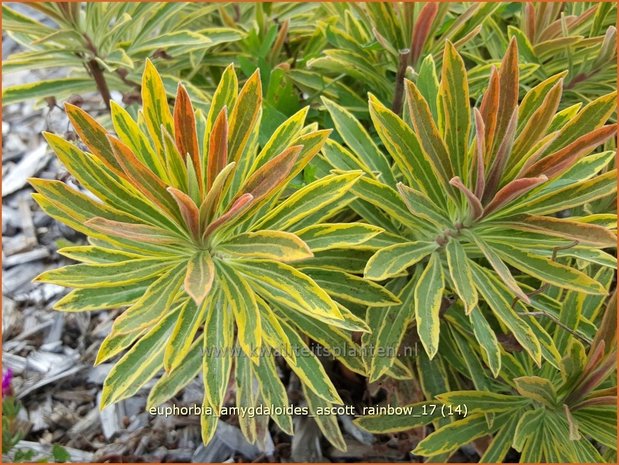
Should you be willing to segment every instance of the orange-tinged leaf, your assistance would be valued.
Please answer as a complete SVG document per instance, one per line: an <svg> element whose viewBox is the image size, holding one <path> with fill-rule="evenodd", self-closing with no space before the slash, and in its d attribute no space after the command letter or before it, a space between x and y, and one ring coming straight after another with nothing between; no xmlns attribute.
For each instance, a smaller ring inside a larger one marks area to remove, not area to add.
<svg viewBox="0 0 619 465"><path fill-rule="evenodd" d="M159 152L161 152L162 144L160 127L163 125L170 134L174 134L173 117L168 104L166 92L161 78L155 67L149 59L147 58L142 79L141 93L143 105L143 110L144 120L151 137Z"/></svg>
<svg viewBox="0 0 619 465"><path fill-rule="evenodd" d="M249 193L245 193L238 198L232 205L229 210L208 226L203 235L203 239L208 237L224 224L238 216L249 207L254 199L253 195Z"/></svg>
<svg viewBox="0 0 619 465"><path fill-rule="evenodd" d="M519 91L518 49L516 38L514 37L510 42L508 48L499 68L499 99L498 103L496 128L493 139L493 148L492 152L496 152L500 146L506 133L514 112L517 110Z"/></svg>
<svg viewBox="0 0 619 465"><path fill-rule="evenodd" d="M612 125L603 126L589 133L582 136L558 151L543 158L535 163L526 170L525 175L532 176L538 175L543 173L550 178L555 177L570 167L583 156L587 154L596 147L615 135L617 130L617 124L610 124Z"/></svg>
<svg viewBox="0 0 619 465"><path fill-rule="evenodd" d="M267 162L254 172L241 188L241 191L252 193L254 199L258 200L267 195L282 184L286 180L304 146L295 145L287 148L277 156Z"/></svg>
<svg viewBox="0 0 619 465"><path fill-rule="evenodd" d="M88 220L84 223L86 226L110 236L124 238L136 241L159 244L166 244L178 242L181 239L171 234L167 231L158 227L144 224L135 224L111 220L100 217L96 217Z"/></svg>
<svg viewBox="0 0 619 465"><path fill-rule="evenodd" d="M122 169L132 181L134 186L143 194L154 203L159 206L174 218L178 218L178 209L170 195L166 190L166 185L148 168L134 155L128 147L119 140L111 136L107 136L110 142L115 156Z"/></svg>
<svg viewBox="0 0 619 465"><path fill-rule="evenodd" d="M424 45L428 37L434 21L438 12L438 5L430 2L425 4L420 12L414 27L412 39L411 56L411 63L415 66L422 53Z"/></svg>
<svg viewBox="0 0 619 465"><path fill-rule="evenodd" d="M616 245L617 239L616 235L609 229L600 225L584 223L575 220L533 215L528 215L522 219L510 222L515 229L521 229L539 232L564 238L578 241L580 245L587 245L597 247L612 247Z"/></svg>
<svg viewBox="0 0 619 465"><path fill-rule="evenodd" d="M486 91L482 99L480 110L483 120L485 128L485 147L484 154L486 162L490 158L492 146L494 141L497 122L497 116L499 101L499 74L496 68L492 67L490 74L488 89Z"/></svg>
<svg viewBox="0 0 619 465"><path fill-rule="evenodd" d="M477 197L469 188L465 186L460 178L457 175L448 182L462 192L467 200L469 206L471 218L475 220L482 216L483 212L483 208L481 202Z"/></svg>
<svg viewBox="0 0 619 465"><path fill-rule="evenodd" d="M474 112L476 128L476 141L474 162L472 163L471 168L475 168L476 174L474 178L471 173L471 179L475 179L475 187L474 192L477 198L482 198L485 190L485 159L484 155L485 149L485 126L482 115L479 110L475 107Z"/></svg>
<svg viewBox="0 0 619 465"><path fill-rule="evenodd" d="M517 125L517 120L518 112L516 107L512 114L502 140L491 162L490 169L486 181L484 196L483 200L490 198L496 191L505 173L505 169L508 163L515 137Z"/></svg>
<svg viewBox="0 0 619 465"><path fill-rule="evenodd" d="M544 136L554 117L560 103L563 87L563 79L560 79L558 83L553 86L547 94L542 103L533 113L527 121L526 124L517 137L513 147L512 154L513 160L517 160L528 151L528 149Z"/></svg>
<svg viewBox="0 0 619 465"><path fill-rule="evenodd" d="M486 206L484 212L486 216L517 198L523 195L544 182L545 182L549 179L544 175L528 178L522 178L514 180L509 183L497 192L490 202Z"/></svg>
<svg viewBox="0 0 619 465"><path fill-rule="evenodd" d="M202 303L210 291L212 287L215 276L215 267L212 259L210 255L207 251L201 251L192 257L187 264L187 268L184 283L184 289L198 306Z"/></svg>
<svg viewBox="0 0 619 465"><path fill-rule="evenodd" d="M262 96L261 80L259 70L257 70L246 82L239 93L238 97L230 116L229 129L229 157L231 161L238 162L246 146L251 134L257 123L261 114Z"/></svg>
<svg viewBox="0 0 619 465"><path fill-rule="evenodd" d="M225 166L215 178L212 185L199 208L199 213L200 223L204 229L216 212L219 206L221 200L225 194L236 165L234 161Z"/></svg>
<svg viewBox="0 0 619 465"><path fill-rule="evenodd" d="M218 115L214 123L210 136L207 164L207 181L206 179L207 192L210 190L216 177L227 164L228 133L227 108L225 105Z"/></svg>
<svg viewBox="0 0 619 465"><path fill-rule="evenodd" d="M80 108L67 102L65 105L65 111L75 130L84 144L88 147L89 151L100 159L104 165L120 176L125 177L122 169L115 157L107 137L108 134L104 127L94 120L90 115Z"/></svg>
<svg viewBox="0 0 619 465"><path fill-rule="evenodd" d="M191 100L184 86L179 83L174 108L174 131L176 144L180 153L183 157L189 155L192 160L199 180L202 172L196 127L196 123L195 116ZM201 181L198 185L202 186Z"/></svg>
<svg viewBox="0 0 619 465"><path fill-rule="evenodd" d="M453 177L453 170L447 149L438 129L435 124L428 104L414 83L406 79L405 83L408 108L416 133L423 148L434 161L435 164L445 178L449 178Z"/></svg>
<svg viewBox="0 0 619 465"><path fill-rule="evenodd" d="M188 229L194 238L198 238L200 229L199 215L199 211L197 206L190 196L173 187L168 187L167 190L172 196L178 205L181 215Z"/></svg>

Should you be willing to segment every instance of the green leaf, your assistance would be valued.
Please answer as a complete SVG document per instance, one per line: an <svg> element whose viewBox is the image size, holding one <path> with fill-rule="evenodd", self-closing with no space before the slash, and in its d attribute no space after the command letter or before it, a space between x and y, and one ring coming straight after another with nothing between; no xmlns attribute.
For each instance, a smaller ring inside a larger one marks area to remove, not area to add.
<svg viewBox="0 0 619 465"><path fill-rule="evenodd" d="M557 406L557 394L552 383L547 379L537 376L525 376L523 377L515 378L514 381L517 391L523 396L541 403L550 408Z"/></svg>
<svg viewBox="0 0 619 465"><path fill-rule="evenodd" d="M238 343L247 356L255 363L258 363L259 357L259 352L262 342L262 331L260 314L254 291L246 279L238 273L243 269L237 269L236 263L232 266L225 264L219 259L216 263L218 274L220 277L219 282L222 288L223 293L234 314L238 330L237 335L237 339Z"/></svg>
<svg viewBox="0 0 619 465"><path fill-rule="evenodd" d="M307 389L302 383L303 394L308 406L309 410L321 431L330 443L340 451L347 451L346 443L340 430L337 419L337 415L333 414L326 415L320 412L328 411L331 406L328 402L315 394L311 389Z"/></svg>
<svg viewBox="0 0 619 465"><path fill-rule="evenodd" d="M336 129L343 139L346 144L352 149L371 170L378 172L384 182L392 186L396 183L388 161L371 139L368 133L353 115L342 107L323 96L322 100L333 120Z"/></svg>
<svg viewBox="0 0 619 465"><path fill-rule="evenodd" d="M202 303L210 291L215 277L215 269L213 261L210 255L207 251L196 253L188 262L184 282L184 288L198 306Z"/></svg>
<svg viewBox="0 0 619 465"><path fill-rule="evenodd" d="M168 372L175 370L185 359L188 355L195 337L198 331L203 324L207 310L212 302L208 299L197 305L192 299L182 309L179 315L175 326L165 348L164 355L164 369Z"/></svg>
<svg viewBox="0 0 619 465"><path fill-rule="evenodd" d="M164 346L178 314L178 308L168 314L132 347L114 366L104 381L100 405L101 409L123 398L128 397L127 392L132 391L137 392L138 389L149 381L162 366Z"/></svg>
<svg viewBox="0 0 619 465"><path fill-rule="evenodd" d="M177 263L156 259L138 259L136 260L129 260L117 263L103 264L83 264L71 265L47 271L38 276L35 281L61 285L66 287L89 288L114 287L144 281L168 270Z"/></svg>
<svg viewBox="0 0 619 465"><path fill-rule="evenodd" d="M417 326L417 331L421 341L430 359L434 357L438 351L440 324L439 313L442 303L445 286L443 272L438 253L433 252L427 265L424 269L420 276L414 291L414 304Z"/></svg>
<svg viewBox="0 0 619 465"><path fill-rule="evenodd" d="M154 385L149 394L147 401L147 410L153 407L156 407L167 401L174 396L189 383L197 377L200 372L202 364L202 356L200 348L203 340L197 339L192 345L187 355L173 371L165 373Z"/></svg>
<svg viewBox="0 0 619 465"><path fill-rule="evenodd" d="M313 256L312 252L307 244L295 234L282 231L268 230L242 233L228 240L216 245L216 249L221 252L230 254L233 256L243 258L257 258L289 262L309 258Z"/></svg>
<svg viewBox="0 0 619 465"><path fill-rule="evenodd" d="M284 432L291 435L293 434L293 425L291 416L286 409L288 406L288 398L286 390L280 379L274 362L274 358L270 356L265 356L260 358L260 363L252 366L259 383L261 393L266 403L272 407L274 412L278 411L283 413L272 413L271 417Z"/></svg>
<svg viewBox="0 0 619 465"><path fill-rule="evenodd" d="M371 415L360 417L353 421L356 425L372 433L384 434L389 433L396 433L406 431L426 425L441 417L441 403L436 401L425 401L409 405L401 406L396 406L404 413L400 415Z"/></svg>
<svg viewBox="0 0 619 465"><path fill-rule="evenodd" d="M486 356L486 360L494 376L496 377L500 374L501 364L501 348L496 335L488 322L483 315L478 306L472 309L469 315L470 320L474 335L480 346Z"/></svg>
<svg viewBox="0 0 619 465"><path fill-rule="evenodd" d="M474 413L511 411L518 410L531 404L530 400L525 397L497 393L486 391L453 391L436 396L443 404L460 405L466 405L469 414Z"/></svg>
<svg viewBox="0 0 619 465"><path fill-rule="evenodd" d="M467 180L469 160L467 156L469 135L471 124L468 82L466 69L463 60L452 43L447 41L444 49L442 71L438 97L439 103L440 127L450 155L450 159L454 162L454 173Z"/></svg>
<svg viewBox="0 0 619 465"><path fill-rule="evenodd" d="M3 105L9 105L33 99L42 99L48 97L55 97L58 99L62 99L76 93L95 91L95 86L93 81L90 77L74 78L65 77L61 79L54 79L38 81L31 83L14 85L4 88L2 94Z"/></svg>
<svg viewBox="0 0 619 465"><path fill-rule="evenodd" d="M213 298L213 305L210 304L204 325L203 344L202 372L205 385L205 400L215 411L218 417L228 385L232 363L232 358L234 347L234 325L229 300L222 298L222 293L218 292Z"/></svg>
<svg viewBox="0 0 619 465"><path fill-rule="evenodd" d="M152 281L148 281L147 284L142 283L115 287L79 289L70 292L55 303L53 309L65 312L79 312L117 308L134 304L145 292Z"/></svg>
<svg viewBox="0 0 619 465"><path fill-rule="evenodd" d="M319 287L315 282L306 275L285 264L266 260L236 260L233 265L250 280L257 292L265 298L281 304L319 319L325 317L330 320L338 320L342 318L341 314L335 304L324 290Z"/></svg>
<svg viewBox="0 0 619 465"><path fill-rule="evenodd" d="M357 247L363 248L364 243L384 232L381 228L372 225L360 223L325 223L311 225L295 232L295 233L313 252L317 252L331 249Z"/></svg>
<svg viewBox="0 0 619 465"><path fill-rule="evenodd" d="M470 264L477 289L480 293L499 320L508 327L518 341L538 365L541 363L541 347L539 341L529 326L520 318L511 305L513 299L505 288L502 287L500 281L495 277L493 273L471 261Z"/></svg>
<svg viewBox="0 0 619 465"><path fill-rule="evenodd" d="M263 217L252 228L285 230L291 228L304 218L317 211L325 209L346 194L361 174L353 172L339 175L327 176L304 187L293 194Z"/></svg>
<svg viewBox="0 0 619 465"><path fill-rule="evenodd" d="M450 277L456 293L462 300L464 304L466 313L469 314L476 306L478 301L478 297L469 265L466 253L459 241L451 239L445 247L445 251Z"/></svg>
<svg viewBox="0 0 619 465"><path fill-rule="evenodd" d="M454 451L457 448L470 443L476 439L486 435L490 433L484 413L472 414L461 420L456 421L447 425L432 433L421 441L413 451L415 455L431 456Z"/></svg>
<svg viewBox="0 0 619 465"><path fill-rule="evenodd" d="M367 309L367 319L373 330L364 341L364 349L371 350L370 354L364 354L368 360L370 381L374 381L381 377L394 364L399 349L409 324L415 315L414 302L414 292L418 279L419 274L418 270L400 291L398 296L402 303L383 309Z"/></svg>
<svg viewBox="0 0 619 465"><path fill-rule="evenodd" d="M182 282L185 266L182 264L162 274L154 283L153 282L137 302L130 307L115 320L113 326L113 330L119 333L131 332L139 328L145 328L157 321L168 311L176 296Z"/></svg>
<svg viewBox="0 0 619 465"><path fill-rule="evenodd" d="M383 307L399 303L399 299L385 288L373 282L363 279L352 274L334 270L327 270L317 267L303 267L302 270L333 298L370 307Z"/></svg>
<svg viewBox="0 0 619 465"><path fill-rule="evenodd" d="M439 245L435 242L417 241L415 242L406 242L383 248L374 254L367 263L364 272L364 276L368 279L380 281L399 274L399 273L423 259L439 248Z"/></svg>
<svg viewBox="0 0 619 465"><path fill-rule="evenodd" d="M404 176L408 184L424 192L438 205L445 207L445 194L443 186L447 179L435 162L421 146L416 133L400 118L387 108L374 96L370 93L370 115L378 134L389 153Z"/></svg>
<svg viewBox="0 0 619 465"><path fill-rule="evenodd" d="M599 283L582 272L548 259L522 250L509 245L496 242L491 244L493 247L502 258L508 263L526 273L545 282L564 288L569 289L588 294L606 294L607 290Z"/></svg>
<svg viewBox="0 0 619 465"><path fill-rule="evenodd" d="M312 390L316 395L329 402L342 405L343 403L337 391L329 379L322 365L318 359L311 351L295 330L285 323L281 322L284 330L290 341L291 346L298 350L296 360L290 367L300 379L303 385Z"/></svg>

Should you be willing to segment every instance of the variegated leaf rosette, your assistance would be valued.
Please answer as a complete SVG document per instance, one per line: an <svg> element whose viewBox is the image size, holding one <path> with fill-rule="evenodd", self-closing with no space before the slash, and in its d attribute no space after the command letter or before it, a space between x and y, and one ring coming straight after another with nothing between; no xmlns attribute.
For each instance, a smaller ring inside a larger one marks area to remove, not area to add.
<svg viewBox="0 0 619 465"><path fill-rule="evenodd" d="M513 39L499 68L492 71L487 88L478 106L471 111L467 72L463 59L450 42L445 45L440 81L433 66L425 66L416 83L406 80L403 116L397 115L370 94L369 111L384 152L351 113L327 98L324 103L344 144L329 141L323 150L329 166L341 170L362 170L365 174L351 189L360 200L350 206L365 220L386 230L365 268L365 277L386 284L403 302L382 311L368 310L368 324L373 331L364 340L369 346L387 348L367 361L372 381L387 373L397 360L395 356L409 327L413 327L430 360L444 347L447 355L460 352L453 339L438 338L444 324L450 324L468 340L477 341L476 358L498 377L505 352L496 334L509 333L539 366L543 358L556 365L561 357L543 322L558 320L561 307L557 294L538 292L550 286L558 291L605 295L609 286L595 279L597 270L616 268L616 257L602 250L616 245L616 214L587 212L586 204L616 193L616 170L609 167L615 154L613 150L592 152L616 134L616 124L605 124L616 108L616 91L584 105L574 105L559 111L564 72L544 80L520 97L517 41ZM590 322L582 320L581 327L591 327Z"/></svg>
<svg viewBox="0 0 619 465"><path fill-rule="evenodd" d="M102 344L95 363L102 363L124 352L105 380L100 408L132 395L164 369L164 373L149 394L149 407L167 401L202 371L205 389L204 404L216 413L201 416L203 441L212 438L232 371L236 384L237 406L288 406L286 391L278 375L273 351L278 351L301 380L311 409L342 402L318 358L308 349L305 334L329 349L358 347L348 332L368 330L364 321L346 308L346 301L384 307L399 302L393 294L373 282L328 266L328 259L315 261L314 255L329 253L337 262L337 250L360 245L383 231L369 224L326 222L351 200L346 195L362 174L358 171L330 175L292 191L286 188L323 146L331 131L304 124L307 107L289 118L259 147L262 96L260 74L255 72L240 89L232 65L224 71L207 114L194 110L186 89L180 84L172 111L160 75L148 61L142 79L142 108L136 121L122 107L112 102L113 136L82 109L68 104L65 109L87 152L54 134L45 136L64 166L96 199L59 181L31 179L37 202L49 215L88 236L89 244L60 248L59 253L80 263L45 272L36 280L76 288L54 305L57 310L75 312L128 307L115 320L111 331ZM319 425L336 447L345 447L334 416L320 416ZM247 415L239 418L242 430L251 442L257 439L263 419ZM348 350L331 351L348 368L363 375L367 371L360 358L351 356ZM286 411L272 414L273 419L285 432L292 433L292 418Z"/></svg>

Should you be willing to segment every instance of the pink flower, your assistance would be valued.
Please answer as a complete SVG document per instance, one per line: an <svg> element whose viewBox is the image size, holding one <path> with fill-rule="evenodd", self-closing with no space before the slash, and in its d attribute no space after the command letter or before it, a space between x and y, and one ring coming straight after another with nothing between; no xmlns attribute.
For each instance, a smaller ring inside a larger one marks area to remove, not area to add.
<svg viewBox="0 0 619 465"><path fill-rule="evenodd" d="M12 395L12 391L11 382L13 377L13 373L11 369L9 367L6 372L3 373L2 378L2 395L4 396L8 396Z"/></svg>

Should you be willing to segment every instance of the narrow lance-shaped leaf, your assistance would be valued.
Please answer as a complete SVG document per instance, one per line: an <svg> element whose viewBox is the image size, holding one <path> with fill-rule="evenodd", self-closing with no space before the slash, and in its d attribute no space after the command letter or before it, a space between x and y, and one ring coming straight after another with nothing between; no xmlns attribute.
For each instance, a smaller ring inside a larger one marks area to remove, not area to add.
<svg viewBox="0 0 619 465"><path fill-rule="evenodd" d="M170 134L174 134L173 117L168 105L166 92L161 78L151 61L147 58L142 79L142 98L144 119L152 140L157 148L158 152L162 153L162 140L160 134L160 129L162 125Z"/></svg>
<svg viewBox="0 0 619 465"><path fill-rule="evenodd" d="M441 306L444 289L444 278L439 256L435 251L430 257L430 259L420 277L414 292L414 305L416 314L417 330L421 341L430 359L434 357L438 351L440 324L439 313Z"/></svg>
<svg viewBox="0 0 619 465"><path fill-rule="evenodd" d="M207 227L220 206L221 199L225 197L226 189L228 185L235 168L236 164L232 162L222 169L216 177L207 194L201 204L199 210L200 225L203 230Z"/></svg>
<svg viewBox="0 0 619 465"><path fill-rule="evenodd" d="M208 193L211 190L217 177L226 166L227 162L228 136L227 108L224 106L215 120L212 130L210 134L206 172L207 170L206 189Z"/></svg>
<svg viewBox="0 0 619 465"><path fill-rule="evenodd" d="M473 110L474 112L476 129L475 150L474 158L470 168L475 168L475 174L474 178L471 172L470 180L475 179L474 195L480 200L483 196L485 188L485 158L484 156L486 143L485 140L485 125L481 114L477 108Z"/></svg>
<svg viewBox="0 0 619 465"><path fill-rule="evenodd" d="M286 264L267 260L236 260L234 266L252 281L259 294L283 305L290 307L319 319L323 316L331 319L338 320L343 318L337 307L328 294L306 275Z"/></svg>
<svg viewBox="0 0 619 465"><path fill-rule="evenodd" d="M219 228L239 215L246 210L254 199L252 194L247 193L240 196L226 212L209 225L203 234L203 238L207 238Z"/></svg>
<svg viewBox="0 0 619 465"><path fill-rule="evenodd" d="M234 328L232 314L228 305L221 297L221 292L218 296L214 296L213 303L209 308L204 326L203 344L203 358L202 363L205 388L205 398L219 416L221 404L222 405L229 380L232 361L232 355L234 348Z"/></svg>
<svg viewBox="0 0 619 465"><path fill-rule="evenodd" d="M241 191L249 192L257 201L264 197L281 185L285 180L292 169L303 147L301 146L293 146L287 148L277 156L267 162L255 172L250 177L241 187Z"/></svg>
<svg viewBox="0 0 619 465"><path fill-rule="evenodd" d="M109 142L107 138L108 134L104 127L97 122L88 114L80 108L69 103L65 103L65 110L70 121L80 138L92 153L96 156L109 168L116 174L125 177L124 172L115 157Z"/></svg>
<svg viewBox="0 0 619 465"><path fill-rule="evenodd" d="M468 264L468 260L464 249L458 240L451 238L445 247L445 252L450 276L456 292L464 303L466 313L469 314L476 306L478 301L478 297L470 268Z"/></svg>
<svg viewBox="0 0 619 465"><path fill-rule="evenodd" d="M205 315L211 300L206 300L198 305L191 300L182 308L170 337L167 342L164 352L163 366L167 373L169 373L176 369L189 355L196 334L204 322Z"/></svg>
<svg viewBox="0 0 619 465"><path fill-rule="evenodd" d="M485 141L484 158L487 164L491 161L492 147L494 142L497 122L497 118L499 102L499 74L494 65L491 69L488 87L482 99L480 110L485 130Z"/></svg>
<svg viewBox="0 0 619 465"><path fill-rule="evenodd" d="M512 275L509 269L493 249L483 240L475 234L469 234L465 232L465 236L471 240L479 249L483 254L502 281L516 296L526 303L530 303L530 298L520 287Z"/></svg>
<svg viewBox="0 0 619 465"><path fill-rule="evenodd" d="M574 269L562 264L506 244L493 243L493 247L507 263L543 281L563 288L570 289L588 294L606 294L606 290L601 284L582 272Z"/></svg>
<svg viewBox="0 0 619 465"><path fill-rule="evenodd" d="M446 178L441 177L441 168L436 166L434 161L421 146L415 133L403 120L385 106L373 95L369 93L369 108L371 117L378 134L389 153L409 184L425 192L438 205L445 206L445 193L441 182Z"/></svg>
<svg viewBox="0 0 619 465"><path fill-rule="evenodd" d="M469 90L466 68L462 59L451 42L447 41L444 49L441 81L439 91L439 97L441 104L441 127L454 167L454 172L466 179L469 162L467 156L470 125Z"/></svg>
<svg viewBox="0 0 619 465"><path fill-rule="evenodd" d="M217 250L236 256L243 258L260 258L276 260L287 262L313 257L313 254L307 244L294 234L282 231L266 231L248 232L237 235L233 238L217 245Z"/></svg>
<svg viewBox="0 0 619 465"><path fill-rule="evenodd" d="M531 215L527 215L522 218L514 218L513 223L510 221L514 228L534 231L538 231L555 236L578 241L579 244L597 247L613 247L616 243L617 239L616 234L609 229L605 227L594 224L589 224L577 221L544 216Z"/></svg>
<svg viewBox="0 0 619 465"><path fill-rule="evenodd" d="M260 314L255 294L252 288L244 277L236 271L235 267L226 265L218 261L217 266L218 273L221 277L220 282L223 293L227 301L233 312L238 329L237 336L238 343L248 357L256 364L260 364L260 356L259 351L262 344L262 327Z"/></svg>
<svg viewBox="0 0 619 465"><path fill-rule="evenodd" d="M492 139L487 138L487 142L492 142L492 155L496 154L500 146L506 138L507 131L511 121L516 117L512 116L517 109L519 92L518 50L516 39L512 37L498 72L499 76L498 104L497 111L496 128Z"/></svg>
<svg viewBox="0 0 619 465"><path fill-rule="evenodd" d="M168 187L167 190L177 203L179 210L187 228L191 233L193 238L199 238L200 229L199 216L199 210L192 198L183 192L173 187Z"/></svg>
<svg viewBox="0 0 619 465"><path fill-rule="evenodd" d="M249 140L251 134L258 121L261 112L262 98L262 91L261 84L260 73L258 70L252 74L240 91L230 117L229 128L229 157L230 161L239 162L242 154Z"/></svg>
<svg viewBox="0 0 619 465"><path fill-rule="evenodd" d="M589 133L582 136L560 150L541 159L527 169L524 175L533 176L543 174L551 178L556 176L567 169L583 156L587 154L596 147L615 135L617 131L617 124L612 124L596 129Z"/></svg>
<svg viewBox="0 0 619 465"><path fill-rule="evenodd" d="M200 181L202 173L200 154L196 129L196 123L194 111L190 98L184 86L179 83L174 108L174 130L176 144L180 153L184 157L188 155L193 162L198 179ZM201 189L202 183L198 182Z"/></svg>
<svg viewBox="0 0 619 465"><path fill-rule="evenodd" d="M153 362L161 364L163 360L163 350L165 341L171 329L178 311L171 313L153 328L132 347L110 371L104 382L100 405L100 409L121 399L126 391L137 385L144 385L154 373L148 373L149 365Z"/></svg>
<svg viewBox="0 0 619 465"><path fill-rule="evenodd" d="M517 120L518 112L516 107L513 111L510 119L503 135L503 138L497 149L493 159L487 176L484 197L485 202L495 193L499 186L511 154L517 126Z"/></svg>
<svg viewBox="0 0 619 465"><path fill-rule="evenodd" d="M166 230L158 227L144 224L136 224L110 220L99 217L95 217L86 221L84 224L89 227L110 236L157 244L172 244L182 239Z"/></svg>
<svg viewBox="0 0 619 465"><path fill-rule="evenodd" d="M372 256L365 267L364 275L366 278L379 281L398 274L402 271L418 262L439 248L438 243L434 242L417 241L415 242L407 242L380 249L377 253Z"/></svg>
<svg viewBox="0 0 619 465"><path fill-rule="evenodd" d="M456 176L449 181L449 183L458 189L465 197L467 201L469 208L469 215L472 220L476 220L480 218L483 214L484 210L480 200L469 188L465 186L460 178Z"/></svg>
<svg viewBox="0 0 619 465"><path fill-rule="evenodd" d="M115 138L108 136L110 142L116 158L124 171L133 182L136 188L173 218L178 218L178 207L170 195L166 190L166 185L151 171L137 159L127 146Z"/></svg>
<svg viewBox="0 0 619 465"><path fill-rule="evenodd" d="M408 107L416 133L423 148L433 161L435 166L443 177L448 179L453 177L453 167L445 144L433 120L428 104L413 82L406 80L405 84Z"/></svg>
<svg viewBox="0 0 619 465"><path fill-rule="evenodd" d="M518 135L514 143L512 156L515 161L525 154L526 150L534 144L546 134L548 128L552 121L559 106L563 88L563 79L553 86L546 96L541 104L528 119L524 127ZM519 109L519 120L521 117L522 109ZM509 166L513 165L514 161L510 161ZM522 105L526 104L524 99Z"/></svg>
<svg viewBox="0 0 619 465"><path fill-rule="evenodd" d="M434 20L436 17L439 9L437 4L431 3L426 3L421 10L413 28L413 32L411 42L411 49L410 54L411 58L410 62L415 66L421 55L424 46L430 33Z"/></svg>
<svg viewBox="0 0 619 465"><path fill-rule="evenodd" d="M132 305L113 321L112 331L119 334L129 333L138 329L147 328L162 317L169 309L177 295L185 274L185 269L184 264L180 264L170 270L166 270L157 280L150 285L137 302Z"/></svg>
<svg viewBox="0 0 619 465"><path fill-rule="evenodd" d="M510 202L520 197L536 187L542 184L548 180L547 176L541 175L537 177L515 179L499 190L485 208L482 215L487 216Z"/></svg>

